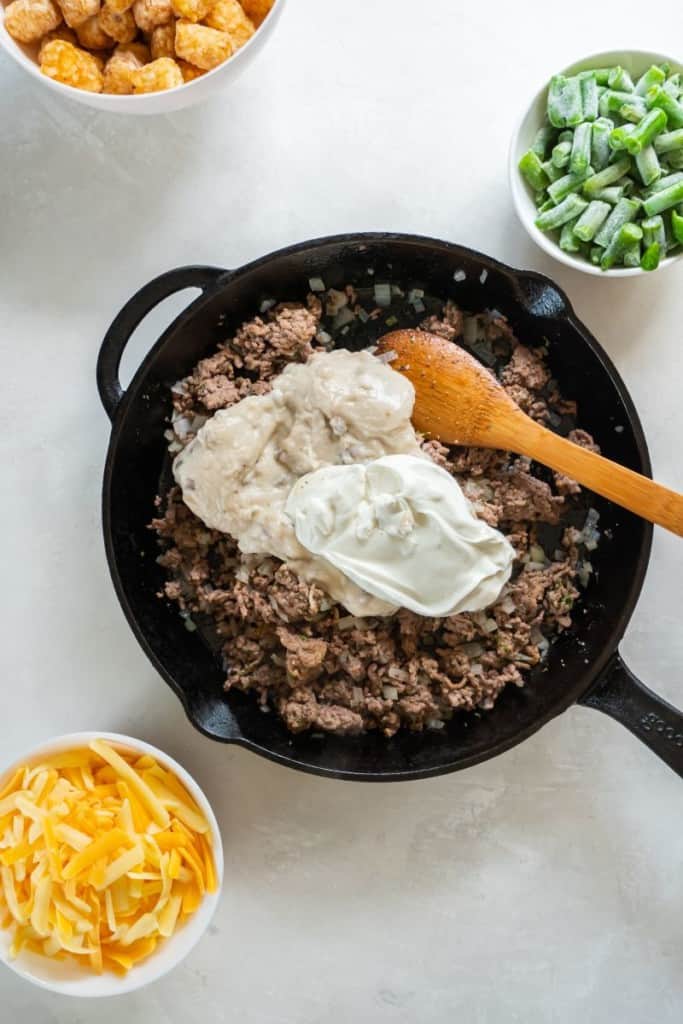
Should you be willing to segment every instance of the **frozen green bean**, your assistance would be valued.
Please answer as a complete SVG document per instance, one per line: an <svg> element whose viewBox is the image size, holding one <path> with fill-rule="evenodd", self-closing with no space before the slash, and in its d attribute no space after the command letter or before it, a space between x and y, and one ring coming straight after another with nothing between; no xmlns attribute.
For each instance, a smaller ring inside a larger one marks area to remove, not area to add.
<svg viewBox="0 0 683 1024"><path fill-rule="evenodd" d="M619 201L611 211L608 217L594 238L595 243L603 247L608 247L612 240L625 224L633 221L640 207L640 202L626 198Z"/></svg>
<svg viewBox="0 0 683 1024"><path fill-rule="evenodd" d="M673 208L671 215L671 224L673 237L677 243L683 244L683 207L681 207L680 212Z"/></svg>
<svg viewBox="0 0 683 1024"><path fill-rule="evenodd" d="M656 152L660 155L676 151L683 150L683 127L672 131L659 134L655 139L653 144Z"/></svg>
<svg viewBox="0 0 683 1024"><path fill-rule="evenodd" d="M536 218L535 223L540 230L547 231L559 228L581 215L588 205L587 201L583 199L575 193L571 193L560 203L551 210L546 211Z"/></svg>
<svg viewBox="0 0 683 1024"><path fill-rule="evenodd" d="M590 260L592 264L599 265L602 258L603 250L601 247L593 245L590 250Z"/></svg>
<svg viewBox="0 0 683 1024"><path fill-rule="evenodd" d="M653 146L649 145L635 156L635 163L642 182L645 186L649 186L662 176L662 170L657 155Z"/></svg>
<svg viewBox="0 0 683 1024"><path fill-rule="evenodd" d="M605 250L600 264L602 269L606 270L612 267L618 262L623 259L624 254L635 242L639 243L642 239L643 235L642 229L633 223L627 222L622 225L614 234Z"/></svg>
<svg viewBox="0 0 683 1024"><path fill-rule="evenodd" d="M572 143L569 141L559 141L553 148L551 158L553 165L559 169L565 168L569 163L572 150Z"/></svg>
<svg viewBox="0 0 683 1024"><path fill-rule="evenodd" d="M606 202L593 200L580 216L574 226L574 233L579 240L587 242L592 240L609 215L611 210L610 205Z"/></svg>
<svg viewBox="0 0 683 1024"><path fill-rule="evenodd" d="M631 100L623 104L619 109L619 114L623 119L632 123L638 123L646 115L648 107L642 98L638 98L634 96Z"/></svg>
<svg viewBox="0 0 683 1024"><path fill-rule="evenodd" d="M616 161L590 177L586 180L583 186L583 191L586 196L593 198L597 192L606 187L615 184L631 170L631 161L627 156Z"/></svg>
<svg viewBox="0 0 683 1024"><path fill-rule="evenodd" d="M660 86L656 86L649 90L646 96L646 101L649 107L653 109L661 109L665 114L667 119L665 123L672 130L683 127L683 105Z"/></svg>
<svg viewBox="0 0 683 1024"><path fill-rule="evenodd" d="M561 75L556 75L551 80L548 99L548 116L552 125L557 128L573 127L579 124L582 118L581 84L577 76L568 77Z"/></svg>
<svg viewBox="0 0 683 1024"><path fill-rule="evenodd" d="M591 124L588 122L582 122L575 130L571 150L569 165L570 172L574 174L583 174L590 165L591 149Z"/></svg>
<svg viewBox="0 0 683 1024"><path fill-rule="evenodd" d="M573 253L579 252L581 247L579 239L575 236L574 227L577 221L573 220L564 224L561 231L559 241L560 249L566 252Z"/></svg>
<svg viewBox="0 0 683 1024"><path fill-rule="evenodd" d="M615 128L610 134L609 139L609 145L613 151L620 151L626 149L626 140L628 136L634 132L636 126L633 124L625 124Z"/></svg>
<svg viewBox="0 0 683 1024"><path fill-rule="evenodd" d="M667 124L667 115L660 107L649 111L643 119L625 136L625 148L630 154L635 155L640 152L652 142L656 135L662 132Z"/></svg>
<svg viewBox="0 0 683 1024"><path fill-rule="evenodd" d="M621 107L626 103L633 102L634 96L632 93L607 89L601 96L599 102L599 110L600 116L604 117L609 116L610 113L615 114L619 113Z"/></svg>
<svg viewBox="0 0 683 1024"><path fill-rule="evenodd" d="M543 169L550 182L554 182L563 176L565 172L563 169L558 168L553 164L551 158L542 164Z"/></svg>
<svg viewBox="0 0 683 1024"><path fill-rule="evenodd" d="M641 246L640 241L635 241L623 252L622 262L625 267L634 268L640 266L641 258Z"/></svg>
<svg viewBox="0 0 683 1024"><path fill-rule="evenodd" d="M631 93L634 91L635 87L633 80L627 70L620 66L617 66L610 69L607 84L610 89L623 91Z"/></svg>
<svg viewBox="0 0 683 1024"><path fill-rule="evenodd" d="M580 76L580 82L583 120L593 122L598 118L599 110L599 98L597 81L595 75L590 73L585 75Z"/></svg>
<svg viewBox="0 0 683 1024"><path fill-rule="evenodd" d="M580 190L585 180L592 175L592 168L588 167L584 172L577 174L568 173L556 181L550 184L547 189L549 197L556 203L560 202L569 194Z"/></svg>
<svg viewBox="0 0 683 1024"><path fill-rule="evenodd" d="M651 217L664 211L672 208L683 202L683 181L680 181L664 189L656 192L644 200L643 207L648 217Z"/></svg>
<svg viewBox="0 0 683 1024"><path fill-rule="evenodd" d="M618 186L610 186L600 190L595 194L594 199L614 205L624 196L625 192L624 185Z"/></svg>
<svg viewBox="0 0 683 1024"><path fill-rule="evenodd" d="M609 162L611 155L611 150L609 144L609 136L614 127L614 123L611 119L605 118L600 118L592 123L591 142L591 164L597 172L606 167Z"/></svg>
<svg viewBox="0 0 683 1024"><path fill-rule="evenodd" d="M652 65L639 79L635 87L635 93L639 96L644 97L649 90L654 86L663 84L666 79L666 75L658 65Z"/></svg>
<svg viewBox="0 0 683 1024"><path fill-rule="evenodd" d="M643 236L644 244L646 248L655 243L659 244L662 250L666 250L666 236L663 218L659 214L657 216L643 220L640 225L643 231Z"/></svg>
<svg viewBox="0 0 683 1024"><path fill-rule="evenodd" d="M541 160L544 160L548 149L553 140L555 135L555 131L552 125L546 120L535 136L531 148Z"/></svg>
<svg viewBox="0 0 683 1024"><path fill-rule="evenodd" d="M519 162L519 169L534 190L543 190L549 183L548 178L543 168L542 162L536 153L531 148L522 157Z"/></svg>
<svg viewBox="0 0 683 1024"><path fill-rule="evenodd" d="M645 193L646 197L666 189L682 181L683 181L683 172L675 172L661 178L650 186Z"/></svg>
<svg viewBox="0 0 683 1024"><path fill-rule="evenodd" d="M683 150L678 151L674 151L667 154L667 163L670 170L683 170Z"/></svg>
<svg viewBox="0 0 683 1024"><path fill-rule="evenodd" d="M650 271L656 270L659 266L661 254L663 251L658 241L647 246L642 256L640 265L643 270Z"/></svg>

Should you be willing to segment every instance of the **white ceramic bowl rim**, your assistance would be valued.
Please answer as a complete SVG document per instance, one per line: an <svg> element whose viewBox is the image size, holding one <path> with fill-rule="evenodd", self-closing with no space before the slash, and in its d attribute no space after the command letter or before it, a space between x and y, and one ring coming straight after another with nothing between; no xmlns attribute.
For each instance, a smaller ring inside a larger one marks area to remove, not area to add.
<svg viewBox="0 0 683 1024"><path fill-rule="evenodd" d="M128 735L115 733L89 731L58 736L42 743L0 770L0 782L24 762L34 762L47 754L86 746L96 738L152 756L176 775L194 799L209 823L212 832L214 858L218 887L216 893L206 895L196 913L168 939L164 940L150 957L135 967L124 978L106 972L99 976L85 972L66 962L53 961L35 954L22 953L11 962L8 955L11 940L10 931L0 931L0 961L21 977L39 987L64 995L88 998L108 997L135 991L165 976L186 957L208 928L219 901L224 872L223 851L219 827L212 809L204 793L190 774L169 755L150 744Z"/></svg>
<svg viewBox="0 0 683 1024"><path fill-rule="evenodd" d="M518 161L531 144L533 137L541 122L532 118L535 108L545 104L550 74L519 119L511 141L508 160L508 174L514 205L519 219L529 235L536 244L555 259L574 269L601 278L633 277L649 273L639 268L616 268L604 271L584 259L562 251L552 237L539 230L534 223L537 211L528 187L518 170ZM620 64L628 69L638 68L640 74L653 63L667 62L676 70L683 71L683 64L672 56L656 52L637 49L604 50L587 56L570 64L559 72L555 68L551 73L570 74L596 67ZM658 271L672 265L683 256L683 251L661 260ZM524 130L533 119L533 131L524 135Z"/></svg>
<svg viewBox="0 0 683 1024"><path fill-rule="evenodd" d="M151 97L167 96L174 97L181 92L186 93L190 90L205 89L207 81L217 76L229 65L234 67L246 61L253 47L257 46L262 35L278 17L285 0L275 0L267 16L250 39L225 61L193 80L160 93L149 93L137 96L97 93L89 94L90 103L99 99L101 108L116 112L126 113L139 112L135 109ZM0 0L0 46L22 67L43 85L70 99L82 98L82 90L54 80L42 74L38 65L31 57L27 55L5 29L5 4Z"/></svg>

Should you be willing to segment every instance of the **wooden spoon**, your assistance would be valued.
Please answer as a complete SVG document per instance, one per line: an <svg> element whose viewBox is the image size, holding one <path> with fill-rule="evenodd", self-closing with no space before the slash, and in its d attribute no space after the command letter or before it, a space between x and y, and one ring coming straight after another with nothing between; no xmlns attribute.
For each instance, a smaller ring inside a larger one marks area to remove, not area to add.
<svg viewBox="0 0 683 1024"><path fill-rule="evenodd" d="M396 352L396 357L389 365L409 379L415 387L416 399L412 418L416 429L445 443L505 450L528 457L563 474L640 516L683 536L683 496L664 487L641 475L573 443L542 426L525 414L488 370L460 347L433 334L417 330L398 330L383 336L378 343L378 353Z"/></svg>

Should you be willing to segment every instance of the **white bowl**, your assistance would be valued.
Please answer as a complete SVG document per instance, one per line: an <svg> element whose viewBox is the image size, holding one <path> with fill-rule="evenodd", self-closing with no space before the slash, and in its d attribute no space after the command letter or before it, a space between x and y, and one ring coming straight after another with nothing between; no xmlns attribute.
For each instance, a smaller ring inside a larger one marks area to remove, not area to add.
<svg viewBox="0 0 683 1024"><path fill-rule="evenodd" d="M12 938L10 931L0 929L0 960L21 977L39 987L64 995L89 998L114 996L137 990L165 976L187 956L206 930L218 904L223 880L224 866L222 844L218 824L206 796L186 770L167 754L147 743L126 735L101 732L81 732L58 737L43 743L0 771L0 782L26 761L34 762L47 755L88 745L92 739L101 739L151 756L177 776L200 808L211 828L218 891L206 895L197 911L167 939L163 940L149 958L133 968L123 978L107 972L101 975L90 974L73 963L58 961L23 951L13 960L8 959Z"/></svg>
<svg viewBox="0 0 683 1024"><path fill-rule="evenodd" d="M545 116L549 77L542 89L537 93L526 112L521 118L513 135L509 153L509 179L515 208L522 224L533 241L553 257L568 266L585 273L601 277L630 277L648 273L640 268L616 268L604 271L584 259L563 251L551 237L538 229L534 222L538 215L533 198L533 194L518 169L518 163L521 157L531 146L536 133L542 124ZM683 71L683 65L671 57L660 53L637 50L615 50L592 54L564 69L560 73L568 75L598 67L621 65L636 79L652 64L666 62L670 64L673 71ZM658 269L670 266L682 257L683 252L663 259Z"/></svg>
<svg viewBox="0 0 683 1024"><path fill-rule="evenodd" d="M5 27L5 9L0 0L0 46L39 83L53 93L96 109L125 114L150 114L167 113L196 104L232 83L255 57L273 32L281 15L285 0L275 0L272 9L254 35L228 60L196 79L170 90L133 96L126 96L87 92L55 81L42 74L36 60L38 47L19 44L10 36Z"/></svg>

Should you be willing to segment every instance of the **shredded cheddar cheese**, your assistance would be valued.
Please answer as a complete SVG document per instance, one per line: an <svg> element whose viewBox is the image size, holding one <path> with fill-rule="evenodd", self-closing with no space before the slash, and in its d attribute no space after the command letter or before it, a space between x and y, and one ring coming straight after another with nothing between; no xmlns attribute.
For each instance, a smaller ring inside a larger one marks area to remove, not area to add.
<svg viewBox="0 0 683 1024"><path fill-rule="evenodd" d="M12 957L24 949L53 958L73 958L93 972L108 970L123 974L154 952L158 942L171 936L179 924L198 909L206 892L216 892L217 882L209 824L177 778L148 755L114 747L97 739L87 748L56 754L39 763L19 767L0 787L0 927L13 930Z"/></svg>

